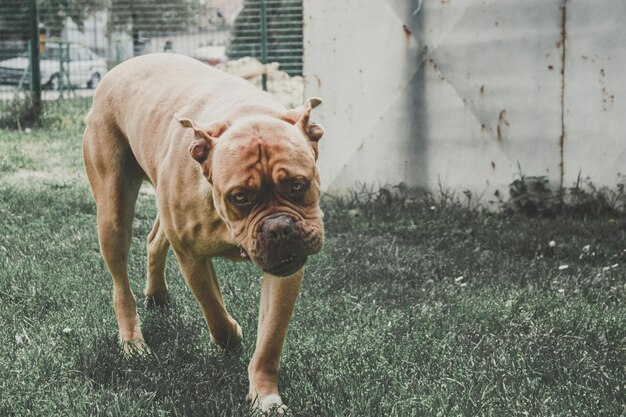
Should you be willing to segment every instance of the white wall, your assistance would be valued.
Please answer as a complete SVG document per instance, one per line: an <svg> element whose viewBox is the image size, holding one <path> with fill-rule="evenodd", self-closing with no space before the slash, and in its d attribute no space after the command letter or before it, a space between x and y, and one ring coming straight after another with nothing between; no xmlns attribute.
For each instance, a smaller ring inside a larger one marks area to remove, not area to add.
<svg viewBox="0 0 626 417"><path fill-rule="evenodd" d="M598 185L616 185L618 172L626 172L626 123L621 123L620 115L626 116L626 79L622 74L626 64L626 2L619 0L597 2L568 0L563 14L563 0L345 0L304 0L304 67L307 96L322 96L326 104L316 109L318 120L327 128L321 144L320 168L326 190L342 191L360 182L383 185L404 182L412 186L443 187L483 194L486 203L498 189L504 196L520 165L526 175L548 175L554 184L572 185L580 171ZM566 30L564 54L562 27Z"/></svg>
<svg viewBox="0 0 626 417"><path fill-rule="evenodd" d="M571 1L568 7L567 33L568 37L567 47L565 105L565 117L566 137L564 151L566 178L571 182L576 178L579 170L598 184L615 185L616 173L626 174L626 2L622 0L603 0L602 2L584 1Z"/></svg>

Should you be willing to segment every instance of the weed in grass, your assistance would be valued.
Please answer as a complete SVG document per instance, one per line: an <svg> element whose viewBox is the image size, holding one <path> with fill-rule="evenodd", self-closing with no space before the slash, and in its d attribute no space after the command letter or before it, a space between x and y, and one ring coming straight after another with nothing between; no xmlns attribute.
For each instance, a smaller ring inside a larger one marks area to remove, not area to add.
<svg viewBox="0 0 626 417"><path fill-rule="evenodd" d="M614 188L604 187L599 188L594 185L589 178L582 179L580 172L574 186L567 189L565 205L571 212L579 216L584 216L593 215L598 216L607 215L609 216L626 212L626 194L625 190L626 182L626 176L618 174L617 179L617 183Z"/></svg>
<svg viewBox="0 0 626 417"><path fill-rule="evenodd" d="M575 183L572 187L566 187L555 192L550 185L549 179L545 176L527 176L521 172L521 167L517 177L509 186L510 199L503 203L502 209L510 213L518 213L530 216L540 216L553 217L557 215L571 215L583 217L588 216L608 216L623 215L626 210L626 194L625 189L626 177L618 173L616 186L612 188L608 187L596 187L589 178L582 179L580 172Z"/></svg>
<svg viewBox="0 0 626 417"><path fill-rule="evenodd" d="M505 210L512 212L518 212L529 216L540 215L551 216L555 214L561 204L561 200L559 195L554 193L549 186L549 179L545 176L527 176L520 172L515 180L509 186L510 199L504 205Z"/></svg>

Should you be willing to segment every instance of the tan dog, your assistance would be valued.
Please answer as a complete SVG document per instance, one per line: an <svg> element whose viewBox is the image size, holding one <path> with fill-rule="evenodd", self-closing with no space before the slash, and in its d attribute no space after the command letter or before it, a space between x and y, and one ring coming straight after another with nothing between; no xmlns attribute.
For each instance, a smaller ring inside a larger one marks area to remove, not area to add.
<svg viewBox="0 0 626 417"><path fill-rule="evenodd" d="M165 303L167 288L164 273L168 248L172 246L188 284L203 311L213 341L223 347L239 342L242 337L241 328L225 308L211 260L216 255L238 260L248 256L264 270L261 296L256 349L248 369L250 385L249 396L263 411L281 403L277 383L279 361L288 325L299 292L305 259L321 249L323 238L322 214L318 205L320 186L316 167L317 143L324 129L308 120L311 111L321 100L309 99L301 108L288 110L266 93L258 90L244 80L228 75L187 57L173 54L155 54L135 58L118 65L104 77L95 93L84 136L83 153L86 170L96 202L101 252L114 281L114 307L125 352L146 349L127 273L127 264L135 202L142 182L147 179L155 186L159 213L148 239L147 280L145 294L148 301L157 304Z"/></svg>

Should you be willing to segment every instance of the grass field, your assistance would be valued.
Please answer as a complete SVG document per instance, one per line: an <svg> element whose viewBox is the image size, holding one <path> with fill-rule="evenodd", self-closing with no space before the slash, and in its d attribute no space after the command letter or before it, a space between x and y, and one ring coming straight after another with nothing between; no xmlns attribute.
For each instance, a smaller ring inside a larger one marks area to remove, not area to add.
<svg viewBox="0 0 626 417"><path fill-rule="evenodd" d="M325 202L327 237L324 251L310 261L284 351L280 381L283 397L295 416L617 416L626 414L626 220L622 217L558 218L550 219L483 213L456 204ZM28 133L0 130L0 416L248 416L246 369L255 341L260 271L251 265L218 260L216 266L228 308L244 329L244 345L226 353L211 345L203 318L171 255L167 269L172 299L168 309L139 308L146 340L155 354L151 358L124 360L119 353L116 323L112 307L112 283L99 254L95 224L95 207L85 181L80 158L83 104L44 114L44 126ZM142 193L138 204L130 262L133 290L141 297L145 273L145 241L155 214L153 195Z"/></svg>

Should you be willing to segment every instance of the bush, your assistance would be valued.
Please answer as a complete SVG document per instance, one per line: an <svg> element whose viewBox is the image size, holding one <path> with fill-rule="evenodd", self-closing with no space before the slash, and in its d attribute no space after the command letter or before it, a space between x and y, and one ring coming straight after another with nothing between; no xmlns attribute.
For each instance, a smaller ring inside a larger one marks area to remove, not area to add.
<svg viewBox="0 0 626 417"><path fill-rule="evenodd" d="M505 212L523 214L529 216L546 216L550 217L560 214L579 216L583 217L607 215L612 216L625 214L626 209L626 195L625 191L626 177L618 173L616 188L596 187L589 178L582 179L580 173L575 184L571 187L553 190L546 176L527 176L520 172L515 180L509 186L510 200L503 203L502 207Z"/></svg>
<svg viewBox="0 0 626 417"><path fill-rule="evenodd" d="M17 94L12 101L4 102L0 102L0 128L15 129L22 129L26 127L32 127L38 123L42 108L34 104L32 96L28 93Z"/></svg>
<svg viewBox="0 0 626 417"><path fill-rule="evenodd" d="M545 176L526 176L520 172L517 177L509 186L510 200L503 203L503 209L507 212L521 213L528 216L541 215L554 215L559 209L561 202L559 194L555 194L549 186L549 179Z"/></svg>

